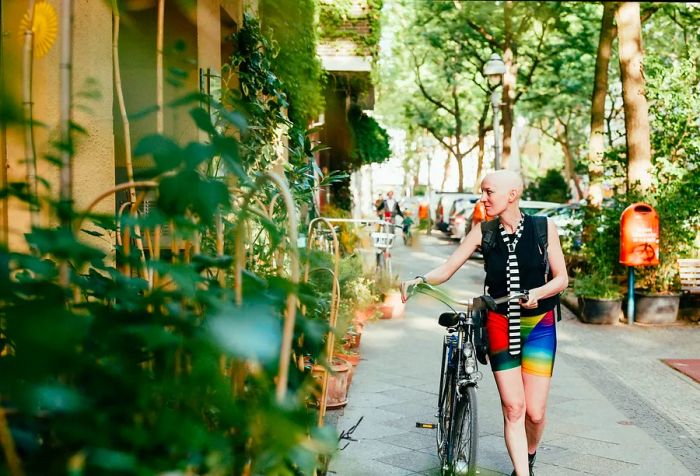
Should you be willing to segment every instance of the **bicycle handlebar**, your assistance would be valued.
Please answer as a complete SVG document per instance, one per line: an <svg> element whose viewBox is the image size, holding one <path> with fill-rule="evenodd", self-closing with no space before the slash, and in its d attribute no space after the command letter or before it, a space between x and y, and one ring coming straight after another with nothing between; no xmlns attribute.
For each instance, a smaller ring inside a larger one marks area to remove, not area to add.
<svg viewBox="0 0 700 476"><path fill-rule="evenodd" d="M440 289L427 283L419 283L412 286L407 289L407 299L411 297L416 293L420 293L425 294L439 300L454 310L450 304L454 304L475 310L480 310L487 309L494 310L497 305L510 301L523 298L528 300L529 296L529 291L525 290L521 292L512 294L495 299L487 295L480 296L467 301L460 301L453 298Z"/></svg>

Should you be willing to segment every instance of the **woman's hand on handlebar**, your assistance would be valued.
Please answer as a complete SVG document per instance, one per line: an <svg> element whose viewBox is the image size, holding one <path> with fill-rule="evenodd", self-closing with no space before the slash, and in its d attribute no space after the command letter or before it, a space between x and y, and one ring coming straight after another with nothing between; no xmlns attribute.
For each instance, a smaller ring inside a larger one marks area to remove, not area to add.
<svg viewBox="0 0 700 476"><path fill-rule="evenodd" d="M414 287L414 286L423 282L421 278L414 278L406 281L402 281L399 286L400 289L402 302L404 303L408 300L410 288Z"/></svg>
<svg viewBox="0 0 700 476"><path fill-rule="evenodd" d="M540 299L540 295L536 288L529 291L528 300L521 299L520 303L523 308L530 309L534 309L538 307L538 300Z"/></svg>

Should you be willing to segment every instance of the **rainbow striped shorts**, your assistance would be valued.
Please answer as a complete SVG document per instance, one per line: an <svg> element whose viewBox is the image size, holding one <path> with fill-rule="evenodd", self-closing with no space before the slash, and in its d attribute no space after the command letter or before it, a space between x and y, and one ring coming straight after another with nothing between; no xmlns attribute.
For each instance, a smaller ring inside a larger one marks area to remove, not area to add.
<svg viewBox="0 0 700 476"><path fill-rule="evenodd" d="M508 352L508 317L495 312L489 311L486 325L489 342L489 361L494 372L515 368L521 366L523 372L534 375L552 377L557 342L554 310L551 310L543 314L521 318L521 354L514 356Z"/></svg>

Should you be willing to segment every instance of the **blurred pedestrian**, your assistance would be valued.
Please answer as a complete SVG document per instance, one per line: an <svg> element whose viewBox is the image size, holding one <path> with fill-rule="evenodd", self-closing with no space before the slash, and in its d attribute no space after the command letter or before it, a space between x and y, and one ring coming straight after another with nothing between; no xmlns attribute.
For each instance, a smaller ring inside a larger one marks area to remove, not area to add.
<svg viewBox="0 0 700 476"><path fill-rule="evenodd" d="M398 202L394 199L394 195L393 191L387 192L387 197L381 204L378 208L377 211L383 214L384 221L391 224L390 228L390 232L394 233L395 218L397 215L403 217L404 219L404 215L400 208ZM380 219L382 218L380 215Z"/></svg>

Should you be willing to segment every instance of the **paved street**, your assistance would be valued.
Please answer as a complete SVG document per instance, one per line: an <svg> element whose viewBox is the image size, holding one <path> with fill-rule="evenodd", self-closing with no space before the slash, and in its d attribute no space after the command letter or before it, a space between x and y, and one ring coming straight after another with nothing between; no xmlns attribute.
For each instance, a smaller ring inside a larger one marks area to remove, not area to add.
<svg viewBox="0 0 700 476"><path fill-rule="evenodd" d="M661 327L595 326L581 324L570 312L565 311L564 318L558 325L559 346L548 412L548 423L536 466L536 475L696 475L700 473L700 385L662 363L660 358L698 358L700 354L700 326ZM342 476L378 475L438 474L434 430L415 429L415 421L434 422L442 330L435 322L444 305L420 295L409 303L404 319L374 322L365 328L361 348L362 359L354 377L346 409L328 414L328 421L336 421L338 431L347 429L364 417L353 436L357 438L331 462L331 472ZM502 436L502 418L497 392L489 367L482 367L484 378L478 389L480 475L510 474L512 469ZM393 253L395 270L403 277L412 277L442 262L455 248L455 244L441 237L420 236L419 244L410 249L398 244ZM453 296L463 298L481 294L483 286L482 261L471 261L445 286Z"/></svg>

